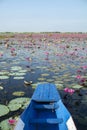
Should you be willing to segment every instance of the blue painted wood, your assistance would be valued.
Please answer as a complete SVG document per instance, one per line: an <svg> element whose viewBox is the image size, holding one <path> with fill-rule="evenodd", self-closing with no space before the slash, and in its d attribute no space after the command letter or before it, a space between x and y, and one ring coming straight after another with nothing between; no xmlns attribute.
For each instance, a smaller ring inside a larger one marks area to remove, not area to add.
<svg viewBox="0 0 87 130"><path fill-rule="evenodd" d="M51 110L56 109L60 106L58 104L54 103L52 104L35 104L34 107L36 109L42 109L40 110L49 109L53 109Z"/></svg>
<svg viewBox="0 0 87 130"><path fill-rule="evenodd" d="M54 84L46 83L44 84L39 84L36 89L32 97L32 101L33 100L37 102L55 102L59 100L60 100L60 96L57 90L55 85Z"/></svg>
<svg viewBox="0 0 87 130"><path fill-rule="evenodd" d="M38 119L32 119L31 118L30 123L37 124L58 124L63 122L63 119L59 118L61 119L56 118L58 119L52 118L54 119L50 118L52 119L40 119L36 118Z"/></svg>

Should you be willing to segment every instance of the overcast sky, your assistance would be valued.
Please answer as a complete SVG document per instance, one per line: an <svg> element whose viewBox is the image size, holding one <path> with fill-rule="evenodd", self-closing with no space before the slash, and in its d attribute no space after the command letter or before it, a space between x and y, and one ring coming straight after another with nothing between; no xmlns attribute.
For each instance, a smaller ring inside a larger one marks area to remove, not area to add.
<svg viewBox="0 0 87 130"><path fill-rule="evenodd" d="M52 32L56 31L61 32L87 32L87 0L0 0L0 32Z"/></svg>

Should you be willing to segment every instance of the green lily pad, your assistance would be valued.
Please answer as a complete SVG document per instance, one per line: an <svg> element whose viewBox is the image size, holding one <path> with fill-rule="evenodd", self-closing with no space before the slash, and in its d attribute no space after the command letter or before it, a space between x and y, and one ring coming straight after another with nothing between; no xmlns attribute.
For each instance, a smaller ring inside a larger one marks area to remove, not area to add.
<svg viewBox="0 0 87 130"><path fill-rule="evenodd" d="M22 91L16 91L15 93L14 91L12 95L17 96L22 96L26 93Z"/></svg>
<svg viewBox="0 0 87 130"><path fill-rule="evenodd" d="M1 70L0 75L9 75L9 72L7 71L2 71Z"/></svg>
<svg viewBox="0 0 87 130"><path fill-rule="evenodd" d="M16 98L11 100L8 105L9 109L12 111L18 110L19 108L24 109L26 106L27 108L27 106L30 102L30 98L20 97L22 98Z"/></svg>
<svg viewBox="0 0 87 130"><path fill-rule="evenodd" d="M0 127L1 129L0 130L12 130L12 126L10 126L7 119L5 120L0 123Z"/></svg>
<svg viewBox="0 0 87 130"><path fill-rule="evenodd" d="M47 83L45 82L38 82L34 84L31 84L32 88L34 89L40 84Z"/></svg>
<svg viewBox="0 0 87 130"><path fill-rule="evenodd" d="M9 113L9 110L7 106L3 105L0 104L0 117L1 117Z"/></svg>
<svg viewBox="0 0 87 130"><path fill-rule="evenodd" d="M54 82L54 79L48 79L45 81L50 82Z"/></svg>
<svg viewBox="0 0 87 130"><path fill-rule="evenodd" d="M75 86L70 86L75 89L79 89L83 87L84 86L78 85L73 85Z"/></svg>
<svg viewBox="0 0 87 130"><path fill-rule="evenodd" d="M3 90L3 88L4 87L0 86L0 90Z"/></svg>
<svg viewBox="0 0 87 130"><path fill-rule="evenodd" d="M19 70L19 73L26 73L28 71L26 70Z"/></svg>
<svg viewBox="0 0 87 130"><path fill-rule="evenodd" d="M46 79L44 78L38 78L38 80L43 81Z"/></svg>
<svg viewBox="0 0 87 130"><path fill-rule="evenodd" d="M41 74L41 76L49 76L49 74L48 73L45 73Z"/></svg>
<svg viewBox="0 0 87 130"><path fill-rule="evenodd" d="M14 104L10 103L9 102L8 107L10 111L15 111L19 109L20 107L21 109L21 104Z"/></svg>
<svg viewBox="0 0 87 130"><path fill-rule="evenodd" d="M13 79L19 80L20 79L24 79L24 77L14 77Z"/></svg>
<svg viewBox="0 0 87 130"><path fill-rule="evenodd" d="M14 66L10 68L12 69L10 70L17 71L18 71L22 69L20 66Z"/></svg>
<svg viewBox="0 0 87 130"><path fill-rule="evenodd" d="M63 89L64 85L63 87L63 84L55 84L58 89Z"/></svg>
<svg viewBox="0 0 87 130"><path fill-rule="evenodd" d="M27 74L25 73L17 73L19 72L15 73L15 76L21 76Z"/></svg>
<svg viewBox="0 0 87 130"><path fill-rule="evenodd" d="M9 79L9 76L0 76L0 79Z"/></svg>

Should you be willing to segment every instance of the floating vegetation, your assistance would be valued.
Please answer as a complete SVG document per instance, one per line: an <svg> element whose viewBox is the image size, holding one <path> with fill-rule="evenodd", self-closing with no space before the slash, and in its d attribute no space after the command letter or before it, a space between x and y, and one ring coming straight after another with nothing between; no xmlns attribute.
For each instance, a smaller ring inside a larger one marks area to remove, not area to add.
<svg viewBox="0 0 87 130"><path fill-rule="evenodd" d="M29 105L30 99L31 98L19 97L21 98L16 98L11 100L8 105L8 108L12 111L18 110L19 108L24 109L26 106L27 108L28 103Z"/></svg>
<svg viewBox="0 0 87 130"><path fill-rule="evenodd" d="M71 86L71 88L78 89L84 88L83 87L83 86L76 84L78 85Z"/></svg>
<svg viewBox="0 0 87 130"><path fill-rule="evenodd" d="M14 74L16 75L14 76L21 76L26 74L27 73L21 72L22 73L18 72Z"/></svg>
<svg viewBox="0 0 87 130"><path fill-rule="evenodd" d="M49 74L48 73L45 73L41 74L41 76L49 76Z"/></svg>
<svg viewBox="0 0 87 130"><path fill-rule="evenodd" d="M26 70L19 70L19 73L26 73L28 71Z"/></svg>
<svg viewBox="0 0 87 130"><path fill-rule="evenodd" d="M14 77L13 79L17 80L24 79L24 77Z"/></svg>
<svg viewBox="0 0 87 130"><path fill-rule="evenodd" d="M39 81L43 81L47 79L44 78L38 78Z"/></svg>
<svg viewBox="0 0 87 130"><path fill-rule="evenodd" d="M72 38L72 34L58 33L53 33L50 35L47 33L46 35L38 34L16 34L14 38L5 38L10 35L6 33L6 37L0 41L1 42L0 47L0 78L0 87L1 103L5 103L9 106L5 107L9 110L9 113L4 116L7 116L12 110L14 114L15 112L13 111L23 109L29 104L29 99L25 102L24 99L16 98L12 105L11 103L10 105L11 100L8 105L7 102L8 101L16 96L24 96L24 94L26 94L27 89L29 90L29 97L33 91L37 86L37 85L43 83L48 82L54 83L59 90L61 90L60 93L66 87L70 88L75 89L75 92L72 98L71 108L70 109L72 113L77 114L74 110L75 106L73 107L74 103L72 102L77 102L83 103L78 106L78 117L79 119L79 115L83 114L83 111L81 111L81 105L85 104L84 105L85 109L87 106L87 61L86 63L87 55L87 49L86 45L87 41L87 34L74 34L73 32L73 36ZM77 124L85 125L86 123L80 123L85 120L85 116L79 120ZM4 46L6 41L6 39L8 39L9 47L7 48ZM30 85L28 89L23 87L27 86ZM1 108L0 109L0 114L2 113L1 110L5 110ZM22 89L18 90L17 86L18 86ZM6 130L10 129L7 125ZM48 54L44 55L46 51ZM43 38L43 36L46 36L46 38ZM3 130L5 130L5 127L3 127ZM16 52L14 53L12 55L12 52ZM24 58L27 57L27 60ZM17 38L16 40L16 36L18 36ZM45 41L43 40L42 39L45 39ZM32 36L35 35L35 37ZM34 41L34 43L31 42ZM83 129L85 129L84 126ZM2 130L1 127L0 130ZM24 47L27 46L26 48Z"/></svg>
<svg viewBox="0 0 87 130"><path fill-rule="evenodd" d="M57 88L62 90L64 88L63 84L55 84Z"/></svg>
<svg viewBox="0 0 87 130"><path fill-rule="evenodd" d="M7 106L3 105L0 104L0 117L1 117L9 113L9 110Z"/></svg>
<svg viewBox="0 0 87 130"><path fill-rule="evenodd" d="M54 79L48 79L45 81L50 82L54 82Z"/></svg>
<svg viewBox="0 0 87 130"><path fill-rule="evenodd" d="M13 66L12 65L11 70L16 71L18 71L22 69L22 67L18 66Z"/></svg>
<svg viewBox="0 0 87 130"><path fill-rule="evenodd" d="M12 126L9 125L8 120L8 119L5 120L0 123L0 130L12 130Z"/></svg>
<svg viewBox="0 0 87 130"><path fill-rule="evenodd" d="M7 71L0 71L0 75L9 75L9 72Z"/></svg>
<svg viewBox="0 0 87 130"><path fill-rule="evenodd" d="M0 86L0 90L3 90L3 88L4 87Z"/></svg>
<svg viewBox="0 0 87 130"><path fill-rule="evenodd" d="M9 76L0 76L0 79L9 79Z"/></svg>
<svg viewBox="0 0 87 130"><path fill-rule="evenodd" d="M8 107L10 111L15 111L19 109L20 107L21 109L21 104L17 104L16 102L16 104L10 103L9 102Z"/></svg>
<svg viewBox="0 0 87 130"><path fill-rule="evenodd" d="M12 95L17 96L22 96L26 93L22 91L15 91L17 92L13 92Z"/></svg>

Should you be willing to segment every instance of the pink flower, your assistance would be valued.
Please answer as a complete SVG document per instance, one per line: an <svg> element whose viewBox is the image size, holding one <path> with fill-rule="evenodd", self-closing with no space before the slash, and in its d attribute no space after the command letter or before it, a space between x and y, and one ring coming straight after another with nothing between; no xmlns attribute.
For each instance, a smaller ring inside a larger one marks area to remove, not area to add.
<svg viewBox="0 0 87 130"><path fill-rule="evenodd" d="M68 93L71 95L76 91L73 89L68 89Z"/></svg>
<svg viewBox="0 0 87 130"><path fill-rule="evenodd" d="M64 90L64 92L68 92L69 88L66 87Z"/></svg>
<svg viewBox="0 0 87 130"><path fill-rule="evenodd" d="M45 52L45 53L48 57L49 53L49 52Z"/></svg>
<svg viewBox="0 0 87 130"><path fill-rule="evenodd" d="M67 88L67 86L64 90L64 92L69 93L71 96L75 91L76 90L69 88Z"/></svg>
<svg viewBox="0 0 87 130"><path fill-rule="evenodd" d="M80 82L84 83L86 80L87 79L84 78L80 79Z"/></svg>
<svg viewBox="0 0 87 130"><path fill-rule="evenodd" d="M76 77L77 79L81 79L81 75L77 75Z"/></svg>
<svg viewBox="0 0 87 130"><path fill-rule="evenodd" d="M85 65L81 67L81 68L85 70L86 68L87 70L87 66Z"/></svg>
<svg viewBox="0 0 87 130"><path fill-rule="evenodd" d="M80 73L82 71L79 69L78 68L77 73Z"/></svg>
<svg viewBox="0 0 87 130"><path fill-rule="evenodd" d="M11 51L15 51L15 48L11 48Z"/></svg>
<svg viewBox="0 0 87 130"><path fill-rule="evenodd" d="M0 53L0 57L4 56L2 55L4 54Z"/></svg>
<svg viewBox="0 0 87 130"><path fill-rule="evenodd" d="M14 125L16 122L16 120L14 119L9 119L8 122L10 125Z"/></svg>

